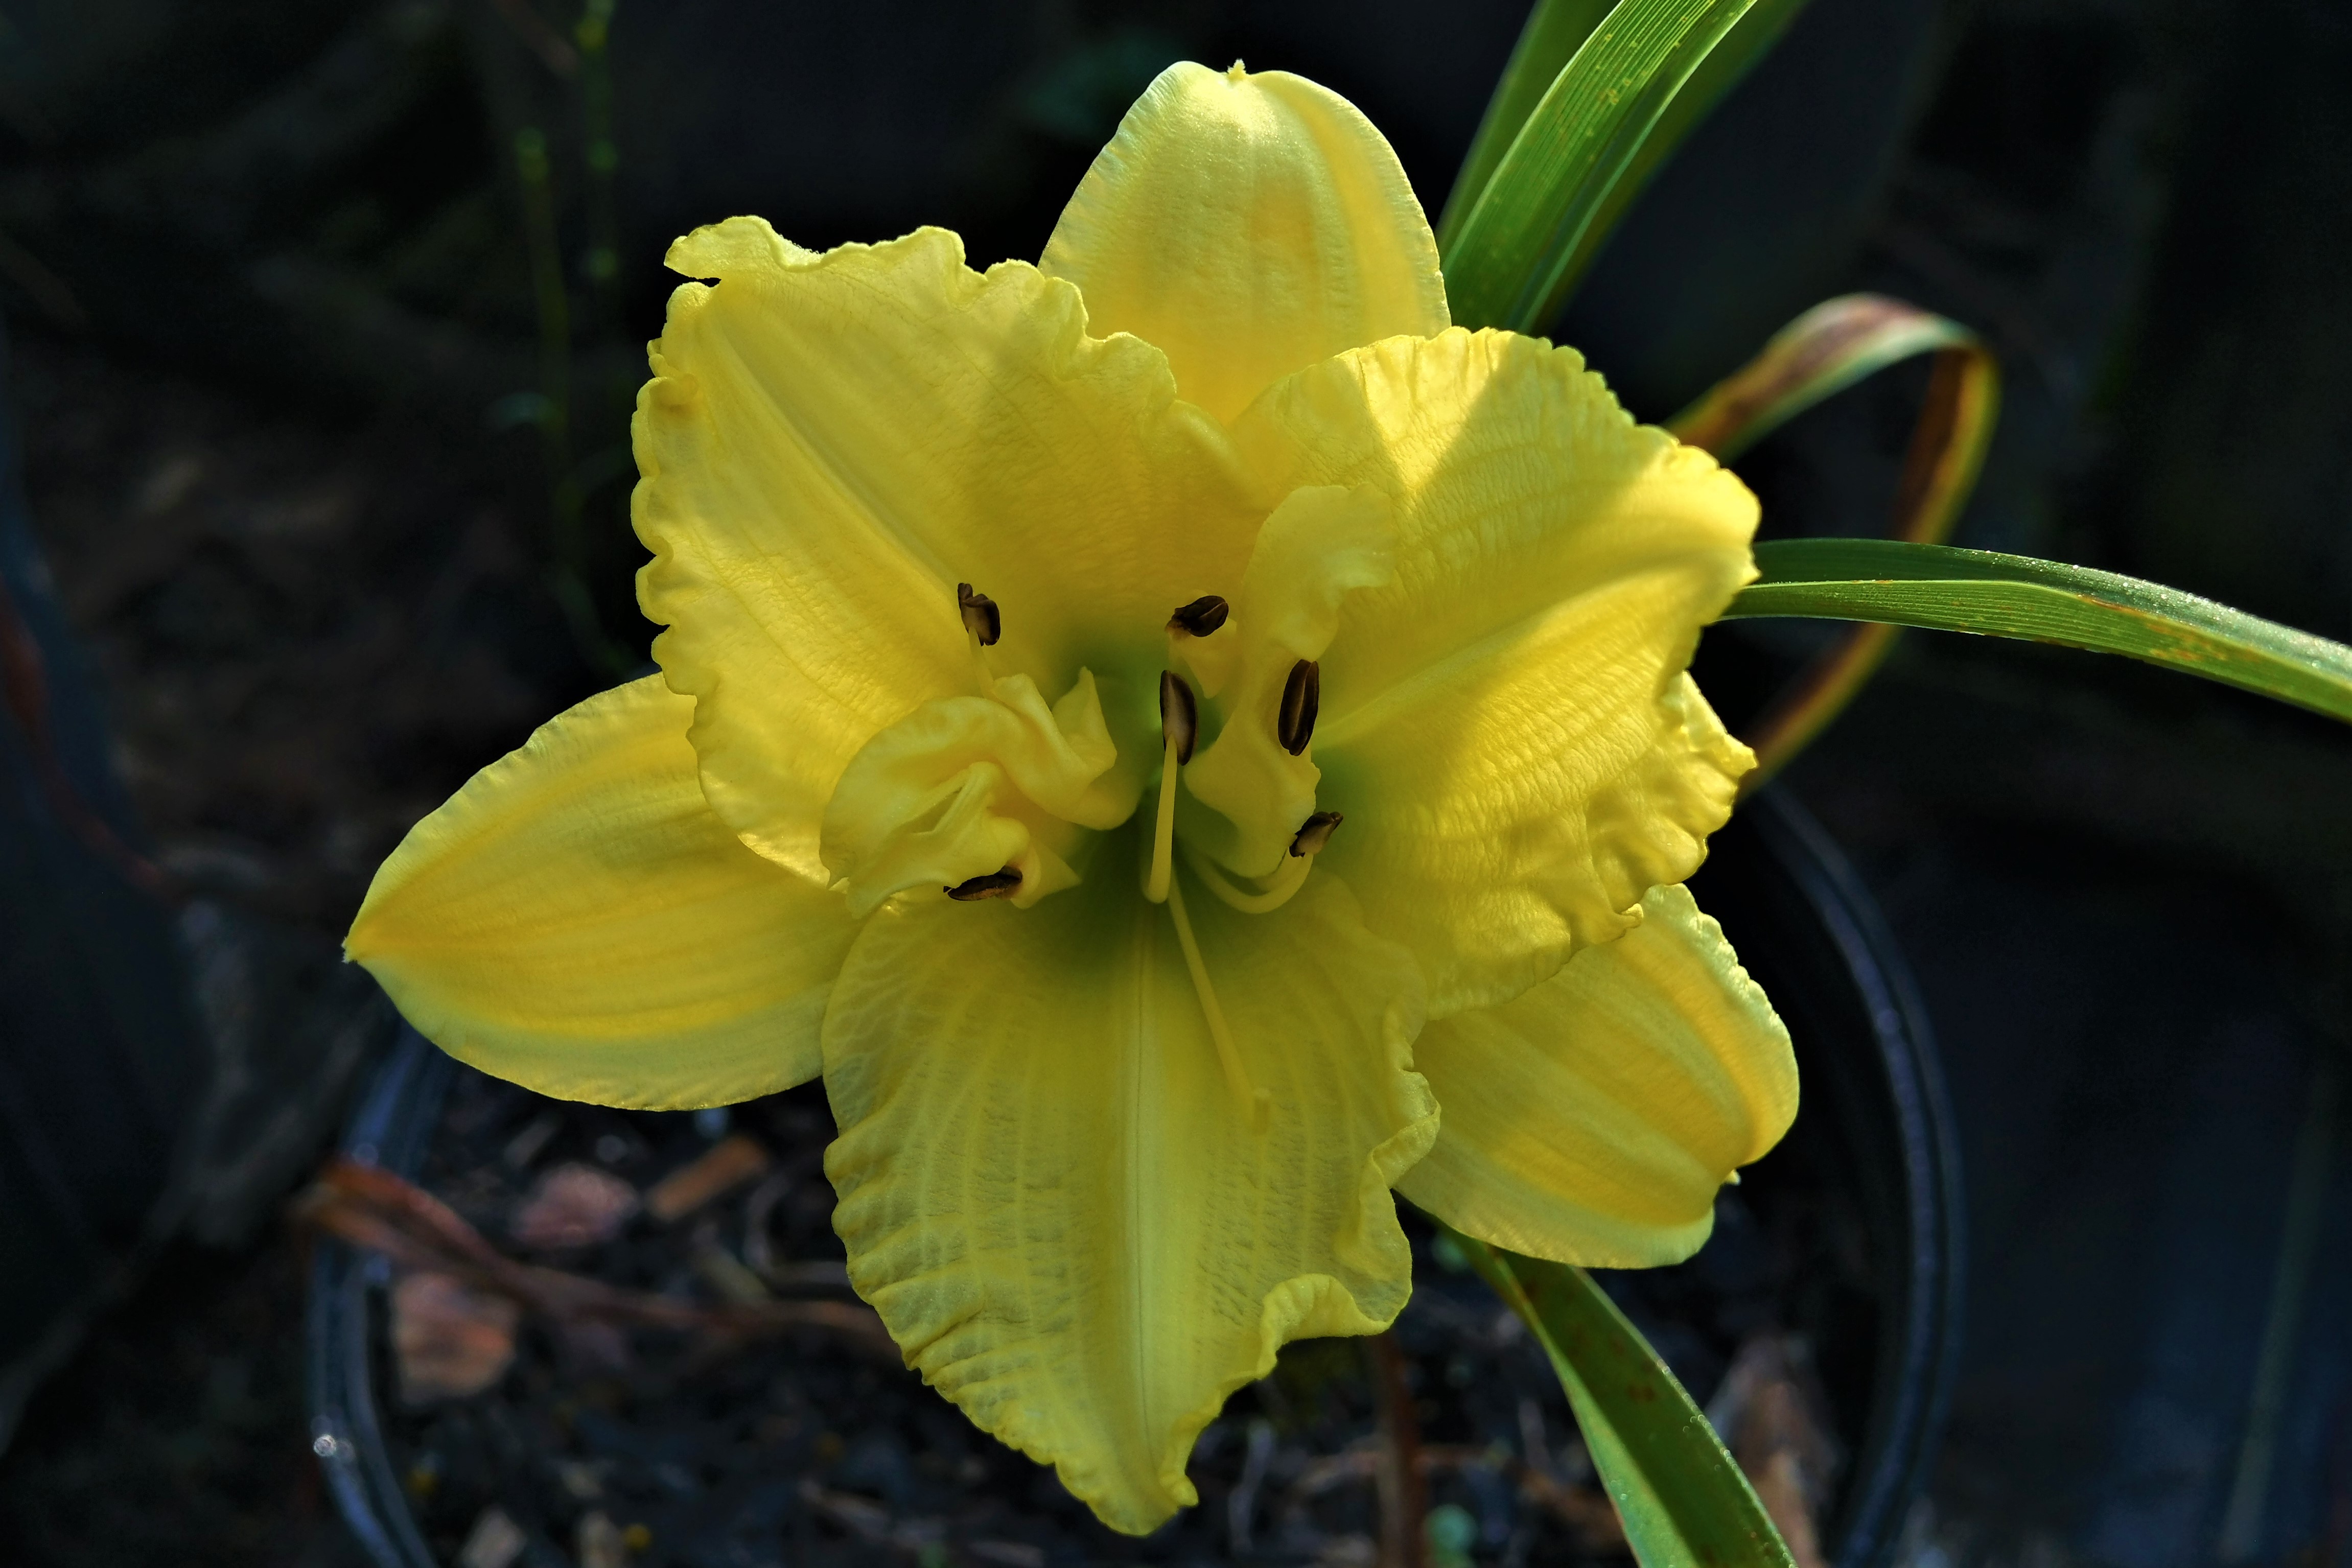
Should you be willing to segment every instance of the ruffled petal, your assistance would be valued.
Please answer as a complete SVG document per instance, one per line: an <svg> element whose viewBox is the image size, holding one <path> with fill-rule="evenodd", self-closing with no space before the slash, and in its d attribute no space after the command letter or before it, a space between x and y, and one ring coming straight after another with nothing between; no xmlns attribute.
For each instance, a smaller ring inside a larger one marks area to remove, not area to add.
<svg viewBox="0 0 2352 1568"><path fill-rule="evenodd" d="M1370 484L1393 497L1395 580L1349 595L1321 667L1322 715L1315 737L1319 803L1347 816L1324 861L1356 888L1371 929L1411 946L1425 967L1433 1017L1507 999L1554 972L1573 947L1611 939L1632 925L1643 891L1695 870L1752 756L1727 734L1684 673L1701 629L1754 572L1748 546L1758 515L1753 496L1707 455L1633 422L1574 352L1511 334L1453 330L1428 341L1392 340L1308 369L1270 390L1235 429L1270 484Z"/></svg>
<svg viewBox="0 0 2352 1568"><path fill-rule="evenodd" d="M1470 1010L1426 1026L1415 1059L1443 1106L1443 1129L1430 1155L1401 1179L1400 1192L1469 1236L1525 1254L1587 1266L1633 1268L1677 1262L1697 1249L1711 1230L1715 1194L1738 1167L1759 1157L1789 1129L1798 1107L1798 1078L1787 1031L1711 918L1702 915L1683 885L1653 888L1643 903L1643 921L1614 943L1581 949L1552 977L1501 1007Z"/></svg>
<svg viewBox="0 0 2352 1568"><path fill-rule="evenodd" d="M1391 146L1353 105L1315 83L1284 72L1213 71L1192 63L1171 65L1133 106L1073 197L1043 255L1043 270L1079 285L1094 334L1131 333L1166 350L1182 396L1228 421L1276 379L1332 355L1397 334L1433 335L1450 324L1434 239Z"/></svg>
<svg viewBox="0 0 2352 1568"><path fill-rule="evenodd" d="M1276 914L1253 919L1223 910L1190 883L1200 950L1245 1071L1268 1109L1262 1126L1222 1066L1166 907L1147 904L1136 891L1132 831L1109 836L1082 884L1034 906L899 900L870 919L836 984L825 1031L825 1082L842 1134L826 1156L854 1284L883 1317L911 1364L983 1428L1046 1464L1113 1528L1141 1534L1196 1498L1184 1469L1194 1437L1233 1390L1269 1371L1279 1345L1295 1337L1377 1332L1408 1296L1411 1260L1387 1189L1435 1136L1434 1104L1408 1063L1421 1004L1410 959L1364 931L1345 887L1322 877Z"/></svg>
<svg viewBox="0 0 2352 1568"><path fill-rule="evenodd" d="M816 1075L825 994L856 932L839 894L748 851L704 803L686 732L694 706L652 676L600 695L543 725L521 748L487 768L415 829L379 870L346 940L346 956L369 968L415 1028L452 1054L495 1075L560 1098L656 1109L726 1104L780 1090Z"/></svg>
<svg viewBox="0 0 2352 1568"><path fill-rule="evenodd" d="M1173 607L1236 580L1265 502L1248 497L1222 429L1177 397L1163 355L1141 341L1089 340L1076 290L1018 263L971 273L953 234L927 229L888 245L811 253L781 241L761 220L737 217L679 240L668 265L698 278L677 290L637 411L635 526L655 557L639 578L645 612L668 626L655 650L671 687L698 698L692 735L710 805L755 850L817 875L817 822L842 769L865 741L927 700L984 688L958 610L957 583L969 582L1000 606L1003 638L984 655L997 674L1027 674L1045 692L1066 691L1084 665L1102 675L1157 658L1161 627ZM1148 711L1155 688L1139 681L1130 706Z"/></svg>
<svg viewBox="0 0 2352 1568"><path fill-rule="evenodd" d="M995 682L991 695L935 699L879 734L853 758L826 812L822 845L828 867L843 879L852 915L860 918L898 892L927 884L950 886L1003 870L1020 875L1013 902L1024 908L1076 880L1058 851L1074 846L1076 828L1111 829L1131 815L1142 783L1135 768L1121 768L1090 672L1082 671L1077 684L1050 708L1025 675Z"/></svg>

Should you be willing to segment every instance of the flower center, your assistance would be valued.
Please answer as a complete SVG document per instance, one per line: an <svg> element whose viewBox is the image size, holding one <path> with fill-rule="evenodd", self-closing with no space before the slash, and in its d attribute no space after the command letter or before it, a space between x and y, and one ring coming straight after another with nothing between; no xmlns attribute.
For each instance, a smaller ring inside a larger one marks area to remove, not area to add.
<svg viewBox="0 0 2352 1568"><path fill-rule="evenodd" d="M1005 899L1020 908L1076 883L1092 862L1090 839L1133 818L1159 762L1142 889L1153 903L1171 903L1178 852L1204 887L1239 911L1265 914L1296 894L1341 817L1316 802L1319 773L1309 754L1321 700L1320 656L1335 634L1342 595L1391 578L1387 503L1373 491L1310 486L1295 492L1266 518L1233 599L1208 594L1176 608L1155 639L1159 700L1158 735L1149 729L1148 686L1118 673L1080 669L1068 689L1050 705L1030 674L999 674L992 663L1006 616L1024 612L961 582L954 601L971 653L971 690L929 700L867 741L839 779L824 817L820 851L860 917L898 894L935 886L954 900Z"/></svg>

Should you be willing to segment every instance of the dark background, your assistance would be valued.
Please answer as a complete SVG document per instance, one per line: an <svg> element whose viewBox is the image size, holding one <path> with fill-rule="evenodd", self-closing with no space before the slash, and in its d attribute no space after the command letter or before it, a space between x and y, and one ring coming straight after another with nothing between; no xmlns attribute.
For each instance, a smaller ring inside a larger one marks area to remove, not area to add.
<svg viewBox="0 0 2352 1568"><path fill-rule="evenodd" d="M1171 57L1300 70L1350 96L1386 131L1434 212L1524 12L1509 0L1349 4L621 0L613 26L616 270L603 287L586 259L599 238L568 0L0 0L0 290L30 519L110 725L125 817L187 905L200 1032L280 1036L301 1049L248 1048L286 1150L99 1285L86 1339L62 1338L0 1469L0 1558L43 1565L346 1563L302 1437L299 1249L273 1207L323 1137L377 1019L333 971L332 946L381 855L471 771L643 655L627 586L625 408L668 286L662 246L691 225L752 210L811 246L953 225L976 262L1036 255L1066 193L1133 94ZM2335 1154L2352 896L2352 735L2241 694L2060 650L1920 634L1789 780L1853 853L1907 946L1937 1022L1963 1133L1973 1259L1961 1378L1932 1493L1905 1549L1918 1567L2337 1561L2352 1523L2352 1167ZM1664 418L1818 298L1871 287L1954 316L1995 345L2008 376L2000 434L1958 540L2138 573L2340 639L2352 630L2352 6L2340 0L1815 0L1785 45L1690 144L1641 205L1561 327L1645 418ZM1776 533L1878 531L1922 377L1897 371L1810 413L1742 463ZM515 133L540 130L571 317L556 379L542 356ZM1748 622L1711 635L1701 674L1735 720L1820 639L1809 627ZM530 394L566 399L582 543L563 553ZM2232 1489L2246 1487L2256 1528L2224 1535ZM2266 1353L2279 1399L2253 1397Z"/></svg>

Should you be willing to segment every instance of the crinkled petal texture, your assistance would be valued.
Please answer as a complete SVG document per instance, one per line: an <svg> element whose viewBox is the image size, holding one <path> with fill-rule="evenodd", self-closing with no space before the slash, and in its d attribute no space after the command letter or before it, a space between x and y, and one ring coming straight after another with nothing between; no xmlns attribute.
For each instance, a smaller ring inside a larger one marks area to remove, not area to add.
<svg viewBox="0 0 2352 1568"><path fill-rule="evenodd" d="M818 822L839 774L864 742L926 700L975 689L955 584L968 580L1001 606L1004 635L992 656L1058 694L1088 664L1101 674L1183 601L1237 580L1266 503L1249 494L1222 427L1178 397L1163 354L1135 339L1091 340L1077 289L1018 263L971 273L953 234L926 229L890 244L813 254L785 243L759 219L737 217L679 240L668 265L715 283L676 290L634 428L642 479L633 503L638 533L654 554L638 584L646 614L668 627L654 651L672 688L698 698L692 735L710 804L754 850L815 875Z"/></svg>
<svg viewBox="0 0 2352 1568"><path fill-rule="evenodd" d="M1685 886L1654 888L1643 902L1643 921L1615 942L1580 949L1555 976L1509 1003L1431 1022L1417 1041L1416 1062L1444 1106L1444 1127L1429 1156L1406 1174L1398 1188L1413 1202L1467 1234L1521 1253L1593 1267L1631 1268L1674 1263L1695 1252L1710 1232L1716 1192L1735 1169L1769 1151L1794 1120L1799 1084L1787 1031L1713 921L1699 912Z"/></svg>
<svg viewBox="0 0 2352 1568"><path fill-rule="evenodd" d="M1183 397L1228 421L1276 379L1331 355L1397 334L1433 336L1450 324L1435 240L1391 146L1356 108L1325 88L1287 73L1215 72L1188 62L1170 66L1130 110L1074 195L1044 253L1043 270L1079 285L1094 335L1129 332L1166 350Z"/></svg>
<svg viewBox="0 0 2352 1568"><path fill-rule="evenodd" d="M1321 805L1348 818L1322 861L1356 888L1370 928L1411 947L1425 968L1432 1017L1506 1000L1550 976L1575 946L1611 940L1632 925L1647 888L1682 881L1703 859L1706 836L1723 822L1751 754L1723 728L1685 672L1699 632L1753 573L1748 548L1758 507L1748 489L1705 454L1633 421L1575 352L1508 333L1452 329L1432 340L1393 339L1314 366L1276 385L1236 423L1235 438L1269 484L1371 484L1393 498L1394 580L1349 595L1322 666L1322 716L1313 737Z"/></svg>
<svg viewBox="0 0 2352 1568"><path fill-rule="evenodd" d="M489 767L415 829L379 870L346 941L346 954L370 970L420 1033L481 1070L552 1096L624 1106L677 1108L732 1103L814 1077L827 991L856 932L840 894L750 852L705 805L687 731L693 706L651 676L598 695L543 725L521 748Z"/></svg>
<svg viewBox="0 0 2352 1568"><path fill-rule="evenodd" d="M1422 1008L1407 956L1365 932L1346 888L1322 878L1274 915L1243 917L1192 889L1199 941L1247 1072L1271 1101L1263 1131L1223 1071L1167 914L1136 896L1133 832L1112 836L1086 882L1030 909L898 901L871 917L844 968L825 1027L825 1082L841 1133L826 1156L853 1281L923 1375L988 1431L1058 1470L1066 1485L1115 1528L1140 1534L1196 1498L1183 1470L1194 1437L1234 1388L1270 1371L1279 1345L1295 1337L1376 1332L1391 1321L1410 1291L1410 1259L1388 1189L1436 1135L1436 1105L1408 1061Z"/></svg>

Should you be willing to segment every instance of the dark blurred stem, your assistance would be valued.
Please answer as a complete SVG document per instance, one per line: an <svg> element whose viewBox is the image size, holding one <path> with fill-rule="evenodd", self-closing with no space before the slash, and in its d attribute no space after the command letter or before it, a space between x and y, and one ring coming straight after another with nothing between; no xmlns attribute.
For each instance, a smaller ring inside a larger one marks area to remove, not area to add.
<svg viewBox="0 0 2352 1568"><path fill-rule="evenodd" d="M1362 1342L1376 1402L1380 1441L1376 1479L1381 1517L1380 1568L1424 1568L1427 1501L1417 1420L1406 1377L1404 1357L1392 1333L1384 1332Z"/></svg>
<svg viewBox="0 0 2352 1568"><path fill-rule="evenodd" d="M609 32L617 0L589 0L574 30L583 135L588 245L583 266L592 294L594 329L601 337L617 327L618 236L616 183L618 154L613 129Z"/></svg>
<svg viewBox="0 0 2352 1568"><path fill-rule="evenodd" d="M538 420L551 524L550 585L583 657L601 668L615 663L586 588L582 532L583 498L572 452L571 341L570 303L563 277L546 139L539 127L525 125L514 134L515 162L537 315L541 403Z"/></svg>
<svg viewBox="0 0 2352 1568"><path fill-rule="evenodd" d="M2260 1556L2299 1340L2325 1226L2343 1075L2337 1038L2324 1040L2315 1053L2306 1099L2305 1119L2294 1152L2264 1333L2261 1343L2245 1426L2215 1554L2221 1563L2244 1563ZM2339 935L2338 949L2349 946ZM2327 1021L2341 1024L2341 1013Z"/></svg>
<svg viewBox="0 0 2352 1568"><path fill-rule="evenodd" d="M538 417L555 522L555 556L560 570L577 568L579 497L572 474L570 426L570 310L559 252L547 148L543 133L535 126L525 126L515 134L515 157L537 317L541 407Z"/></svg>

